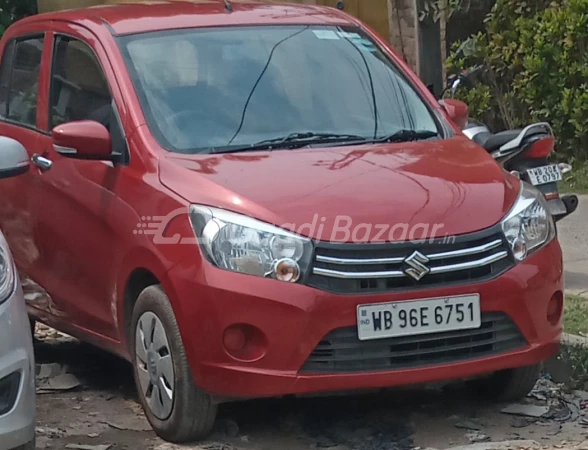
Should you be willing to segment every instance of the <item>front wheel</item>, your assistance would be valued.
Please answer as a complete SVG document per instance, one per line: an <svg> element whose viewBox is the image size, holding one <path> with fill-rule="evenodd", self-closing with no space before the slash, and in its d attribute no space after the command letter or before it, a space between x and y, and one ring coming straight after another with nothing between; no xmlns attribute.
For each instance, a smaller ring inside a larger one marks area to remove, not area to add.
<svg viewBox="0 0 588 450"><path fill-rule="evenodd" d="M188 364L178 325L168 298L160 286L150 286L141 293L134 308L132 324L131 347L134 375L140 399L147 418L157 435L168 442L183 443L204 438L211 432L216 418L217 408L210 395L196 387Z"/></svg>
<svg viewBox="0 0 588 450"><path fill-rule="evenodd" d="M488 377L469 381L468 386L477 394L483 397L500 402L518 401L524 398L531 392L540 376L540 364L536 365L500 371L495 373Z"/></svg>

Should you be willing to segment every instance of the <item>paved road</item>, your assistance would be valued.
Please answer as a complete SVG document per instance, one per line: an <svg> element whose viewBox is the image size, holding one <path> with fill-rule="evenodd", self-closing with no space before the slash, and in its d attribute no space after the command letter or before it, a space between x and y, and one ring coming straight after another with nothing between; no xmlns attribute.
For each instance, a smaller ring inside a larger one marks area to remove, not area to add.
<svg viewBox="0 0 588 450"><path fill-rule="evenodd" d="M582 195L580 199L579 207L572 215L562 220L558 225L560 240L564 253L566 284L566 289L571 291L588 292L588 195Z"/></svg>

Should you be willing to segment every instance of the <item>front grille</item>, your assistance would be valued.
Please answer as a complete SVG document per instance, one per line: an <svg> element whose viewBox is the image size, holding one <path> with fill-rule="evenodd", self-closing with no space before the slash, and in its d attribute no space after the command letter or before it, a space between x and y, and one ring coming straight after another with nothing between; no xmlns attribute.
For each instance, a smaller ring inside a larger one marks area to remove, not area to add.
<svg viewBox="0 0 588 450"><path fill-rule="evenodd" d="M394 243L346 244L318 242L311 274L307 281L309 285L326 291L343 294L365 294L398 290L412 290L440 285L464 284L483 281L493 278L510 268L513 264L508 252L506 243L499 228L495 227L481 232L454 237L444 238L415 243L411 242ZM409 265L412 258L413 266Z"/></svg>
<svg viewBox="0 0 588 450"><path fill-rule="evenodd" d="M359 341L356 327L339 328L331 332L320 342L306 362L301 371L305 373L342 373L376 371L385 371L415 368L452 363L491 356L522 348L527 345L526 340L517 327L507 315L502 313L483 313L481 328L475 329L366 341Z"/></svg>
<svg viewBox="0 0 588 450"><path fill-rule="evenodd" d="M20 385L21 376L21 372L15 372L11 374L0 380L0 416L5 415L13 409L17 399Z"/></svg>

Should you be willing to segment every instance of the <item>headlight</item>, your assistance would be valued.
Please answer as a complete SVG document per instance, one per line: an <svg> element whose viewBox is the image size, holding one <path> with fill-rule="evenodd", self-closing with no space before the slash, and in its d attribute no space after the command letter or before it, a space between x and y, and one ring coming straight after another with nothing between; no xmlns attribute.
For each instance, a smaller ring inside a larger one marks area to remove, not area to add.
<svg viewBox="0 0 588 450"><path fill-rule="evenodd" d="M502 222L502 230L509 244L513 255L517 261L522 261L529 255L554 238L555 234L555 227L544 197L540 192L525 182L521 182L521 190L518 198L515 204L509 213Z"/></svg>
<svg viewBox="0 0 588 450"><path fill-rule="evenodd" d="M0 233L0 303L1 303L8 299L14 290L15 280L15 270L13 261L7 243L2 235Z"/></svg>
<svg viewBox="0 0 588 450"><path fill-rule="evenodd" d="M236 272L263 277L269 277L288 282L295 282L304 276L310 265L312 250L312 244L310 240L291 233L285 230L243 215L220 209L195 205L190 207L190 219L199 243L208 260L219 268Z"/></svg>

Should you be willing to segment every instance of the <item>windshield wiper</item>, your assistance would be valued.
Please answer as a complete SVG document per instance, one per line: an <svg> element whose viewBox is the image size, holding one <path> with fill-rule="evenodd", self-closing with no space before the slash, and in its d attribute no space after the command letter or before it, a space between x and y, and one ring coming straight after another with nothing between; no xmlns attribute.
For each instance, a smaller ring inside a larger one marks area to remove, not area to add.
<svg viewBox="0 0 588 450"><path fill-rule="evenodd" d="M282 148L296 148L318 143L333 142L346 142L351 141L356 142L358 141L363 142L368 139L363 136L352 134L322 133L305 132L296 132L286 136L260 141L251 145L237 146L219 147L212 149L211 153L232 153L257 150L268 150Z"/></svg>
<svg viewBox="0 0 588 450"><path fill-rule="evenodd" d="M281 145L289 143L301 143L308 146L310 140L312 144L316 142L334 141L343 140L341 141L354 140L366 140L366 137L358 135L350 134L324 133L302 132L297 132L281 138L277 138L263 141L253 145L274 144Z"/></svg>
<svg viewBox="0 0 588 450"><path fill-rule="evenodd" d="M292 133L286 136L260 141L250 145L236 146L218 147L211 149L211 153L234 153L259 150L270 150L283 148L292 149L319 143L334 143L346 145L380 143L389 143L415 141L428 139L439 136L439 133L428 130L415 130L405 129L386 136L374 138L374 139L359 135L349 134L302 132Z"/></svg>
<svg viewBox="0 0 588 450"><path fill-rule="evenodd" d="M418 130L404 129L383 137L379 137L369 141L369 143L393 143L414 141L423 140L429 139L435 137L439 137L439 133L434 131L426 130Z"/></svg>

